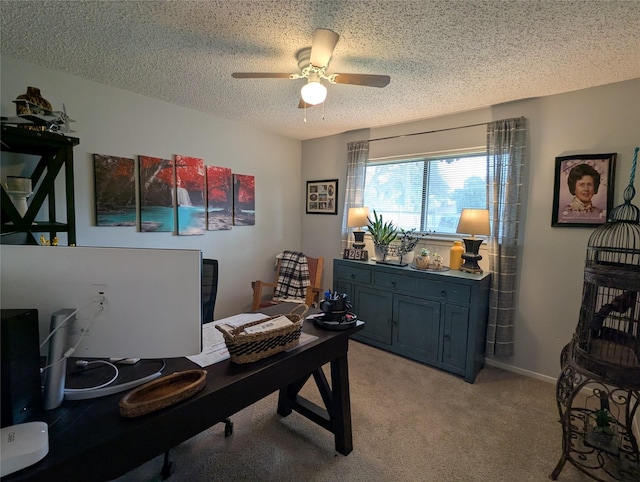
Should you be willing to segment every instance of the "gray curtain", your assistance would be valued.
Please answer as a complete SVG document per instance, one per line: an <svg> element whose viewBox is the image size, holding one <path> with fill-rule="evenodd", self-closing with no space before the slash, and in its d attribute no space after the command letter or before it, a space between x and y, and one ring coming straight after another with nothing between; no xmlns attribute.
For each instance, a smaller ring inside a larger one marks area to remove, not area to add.
<svg viewBox="0 0 640 482"><path fill-rule="evenodd" d="M348 159L346 179L346 184L344 208L342 223L342 250L350 247L349 230L347 226L347 221L349 208L354 207L362 207L363 205L366 165L369 152L369 141L348 142Z"/></svg>
<svg viewBox="0 0 640 482"><path fill-rule="evenodd" d="M492 230L492 234L488 243L490 269L492 273L486 347L487 354L502 358L509 358L513 356L514 348L514 332L516 288L516 278L522 182L522 174L525 152L526 128L525 117L501 120L489 123L487 128L488 184L488 198Z"/></svg>

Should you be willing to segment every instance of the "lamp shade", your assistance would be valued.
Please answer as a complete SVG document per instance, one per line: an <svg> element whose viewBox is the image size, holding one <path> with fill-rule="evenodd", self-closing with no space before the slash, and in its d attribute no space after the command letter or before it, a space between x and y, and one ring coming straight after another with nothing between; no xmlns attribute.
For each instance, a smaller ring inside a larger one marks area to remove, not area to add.
<svg viewBox="0 0 640 482"><path fill-rule="evenodd" d="M368 225L369 207L356 207L354 208L349 208L348 215L347 223L347 227L360 227Z"/></svg>
<svg viewBox="0 0 640 482"><path fill-rule="evenodd" d="M326 98L327 94L327 90L325 86L320 83L320 81L310 81L302 87L301 92L301 96L304 101L305 102L310 105L316 105L322 103Z"/></svg>
<svg viewBox="0 0 640 482"><path fill-rule="evenodd" d="M458 233L476 235L490 235L489 209L472 209L464 208L462 211L456 232Z"/></svg>

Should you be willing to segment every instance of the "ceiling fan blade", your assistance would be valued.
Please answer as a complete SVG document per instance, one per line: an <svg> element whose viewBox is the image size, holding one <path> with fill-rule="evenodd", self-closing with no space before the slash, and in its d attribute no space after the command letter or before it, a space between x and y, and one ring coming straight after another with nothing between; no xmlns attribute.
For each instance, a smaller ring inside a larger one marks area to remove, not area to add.
<svg viewBox="0 0 640 482"><path fill-rule="evenodd" d="M337 43L340 37L337 33L329 29L318 28L314 31L310 57L310 62L313 66L322 68L327 66Z"/></svg>
<svg viewBox="0 0 640 482"><path fill-rule="evenodd" d="M291 78L292 74L286 73L282 73L248 72L234 72L231 77L238 78Z"/></svg>
<svg viewBox="0 0 640 482"><path fill-rule="evenodd" d="M381 88L387 86L390 81L390 77L386 75L358 74L333 74L332 79L334 83L343 84L347 84Z"/></svg>

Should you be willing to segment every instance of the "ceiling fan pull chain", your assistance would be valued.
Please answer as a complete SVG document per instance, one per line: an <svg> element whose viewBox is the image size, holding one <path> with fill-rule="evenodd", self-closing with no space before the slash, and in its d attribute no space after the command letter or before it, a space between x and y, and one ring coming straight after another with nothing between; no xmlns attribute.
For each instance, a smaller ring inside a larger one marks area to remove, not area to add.
<svg viewBox="0 0 640 482"><path fill-rule="evenodd" d="M304 123L308 122L307 121L307 105L308 104L304 103Z"/></svg>

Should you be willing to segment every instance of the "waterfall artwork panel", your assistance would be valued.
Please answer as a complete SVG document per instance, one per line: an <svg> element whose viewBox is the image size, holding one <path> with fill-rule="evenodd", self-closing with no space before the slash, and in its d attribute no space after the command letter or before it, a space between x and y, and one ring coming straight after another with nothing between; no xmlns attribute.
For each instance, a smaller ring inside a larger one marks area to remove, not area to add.
<svg viewBox="0 0 640 482"><path fill-rule="evenodd" d="M205 194L205 175L204 160L198 158L179 155L175 155L176 188L175 192L175 196L177 207L177 235L203 235L206 227Z"/></svg>
<svg viewBox="0 0 640 482"><path fill-rule="evenodd" d="M233 223L233 196L232 173L231 169L217 166L206 166L206 173L207 197L207 230L231 230Z"/></svg>
<svg viewBox="0 0 640 482"><path fill-rule="evenodd" d="M134 159L100 154L93 154L94 170L95 214L96 226L136 226L135 166Z"/></svg>
<svg viewBox="0 0 640 482"><path fill-rule="evenodd" d="M170 160L140 155L138 159L139 163L140 217L140 232L173 232L175 223L174 182L175 169L174 160Z"/></svg>
<svg viewBox="0 0 640 482"><path fill-rule="evenodd" d="M255 176L237 174L233 174L234 193L233 224L237 226L255 225Z"/></svg>

